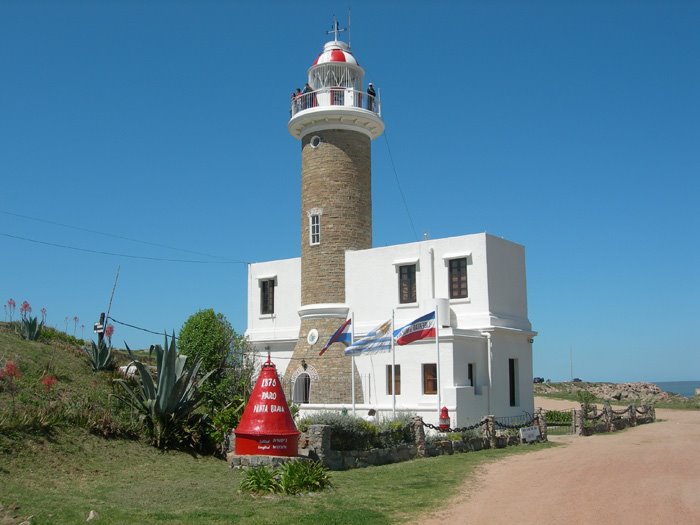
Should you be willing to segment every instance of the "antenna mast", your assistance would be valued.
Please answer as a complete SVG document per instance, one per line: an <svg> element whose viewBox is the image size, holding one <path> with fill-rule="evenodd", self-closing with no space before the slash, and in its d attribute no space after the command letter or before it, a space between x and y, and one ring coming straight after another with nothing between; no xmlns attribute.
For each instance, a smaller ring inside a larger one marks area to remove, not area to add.
<svg viewBox="0 0 700 525"><path fill-rule="evenodd" d="M120 271L120 266L119 264L117 271L113 287L108 306L106 320L105 318L105 322L108 322L110 310L111 310L111 306L114 295L116 288L119 275Z"/></svg>

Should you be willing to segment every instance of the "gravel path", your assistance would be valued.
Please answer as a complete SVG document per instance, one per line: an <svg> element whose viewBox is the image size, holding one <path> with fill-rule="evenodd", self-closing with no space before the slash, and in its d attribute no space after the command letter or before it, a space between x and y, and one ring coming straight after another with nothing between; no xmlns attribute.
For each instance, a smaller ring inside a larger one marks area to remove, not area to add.
<svg viewBox="0 0 700 525"><path fill-rule="evenodd" d="M568 436L554 436L549 439L564 446L512 457L487 465L480 470L476 479L468 480L458 496L441 511L418 523L425 525L464 524L468 523L511 524L653 524L677 522L700 525L700 411L657 410L657 423L639 426L614 433L588 437ZM572 408L572 402L536 398L536 405L549 409Z"/></svg>

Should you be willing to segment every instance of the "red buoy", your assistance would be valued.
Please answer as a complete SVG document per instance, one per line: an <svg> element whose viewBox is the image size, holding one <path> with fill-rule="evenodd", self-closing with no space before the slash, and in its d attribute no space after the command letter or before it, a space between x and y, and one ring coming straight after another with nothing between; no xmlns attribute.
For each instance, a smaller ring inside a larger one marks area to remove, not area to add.
<svg viewBox="0 0 700 525"><path fill-rule="evenodd" d="M238 426L235 430L235 454L243 455L297 456L299 432L296 427L290 412L275 366L268 355L268 360L263 366L251 396L245 408Z"/></svg>

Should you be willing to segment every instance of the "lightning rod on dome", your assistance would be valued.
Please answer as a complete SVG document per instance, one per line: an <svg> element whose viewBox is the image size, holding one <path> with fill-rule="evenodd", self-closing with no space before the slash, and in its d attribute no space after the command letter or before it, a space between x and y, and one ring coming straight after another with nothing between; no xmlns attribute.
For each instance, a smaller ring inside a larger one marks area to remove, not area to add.
<svg viewBox="0 0 700 525"><path fill-rule="evenodd" d="M337 19L334 14L333 19L333 25L331 30L327 31L326 30L326 34L330 34L333 33L334 35L334 41L338 41L338 33L347 31L347 28L341 28L339 27L339 23Z"/></svg>

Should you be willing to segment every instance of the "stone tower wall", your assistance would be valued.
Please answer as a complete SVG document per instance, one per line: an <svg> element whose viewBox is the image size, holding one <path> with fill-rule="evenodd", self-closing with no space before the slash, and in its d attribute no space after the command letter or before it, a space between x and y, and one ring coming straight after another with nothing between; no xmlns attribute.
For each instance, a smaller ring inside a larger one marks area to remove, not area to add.
<svg viewBox="0 0 700 525"><path fill-rule="evenodd" d="M344 303L345 281L345 250L372 248L371 189L371 147L369 137L360 132L345 130L327 130L307 134L302 140L302 183L301 224L302 266L301 305L324 303ZM320 228L321 236L320 245L309 245L309 212L315 209L321 211ZM317 147L312 147L310 141L317 136L321 139Z"/></svg>
<svg viewBox="0 0 700 525"><path fill-rule="evenodd" d="M301 305L345 302L345 250L372 248L371 199L371 147L369 137L360 132L347 130L326 130L307 134L302 140L301 267ZM319 351L343 322L343 318L306 318L302 320L292 359L285 374L285 382L292 388L291 377L301 369L303 359L307 367L313 367L310 395L310 403L350 403L352 399L352 376L355 375L355 401L363 403L361 383L357 370L353 370L351 357L344 357L342 344L334 344L322 357L318 356ZM320 215L320 245L310 245L309 213L313 210ZM318 341L313 345L308 344L307 335L312 328L319 331ZM315 148L311 143L317 136L321 140Z"/></svg>
<svg viewBox="0 0 700 525"><path fill-rule="evenodd" d="M323 356L318 356L319 352L337 329L345 321L341 319L303 319L301 323L299 337L294 350L293 356L285 372L284 381L287 386L285 393L290 401L293 385L291 378L298 371L303 359L307 367L313 367L313 371L309 371L312 378L310 389L310 403L341 403L348 404L352 402L352 374L355 374L355 403L364 403L361 381L357 369L352 367L352 358L344 355L344 345L337 343L332 345ZM313 345L309 345L307 341L307 335L312 328L317 330L319 334L318 341Z"/></svg>

